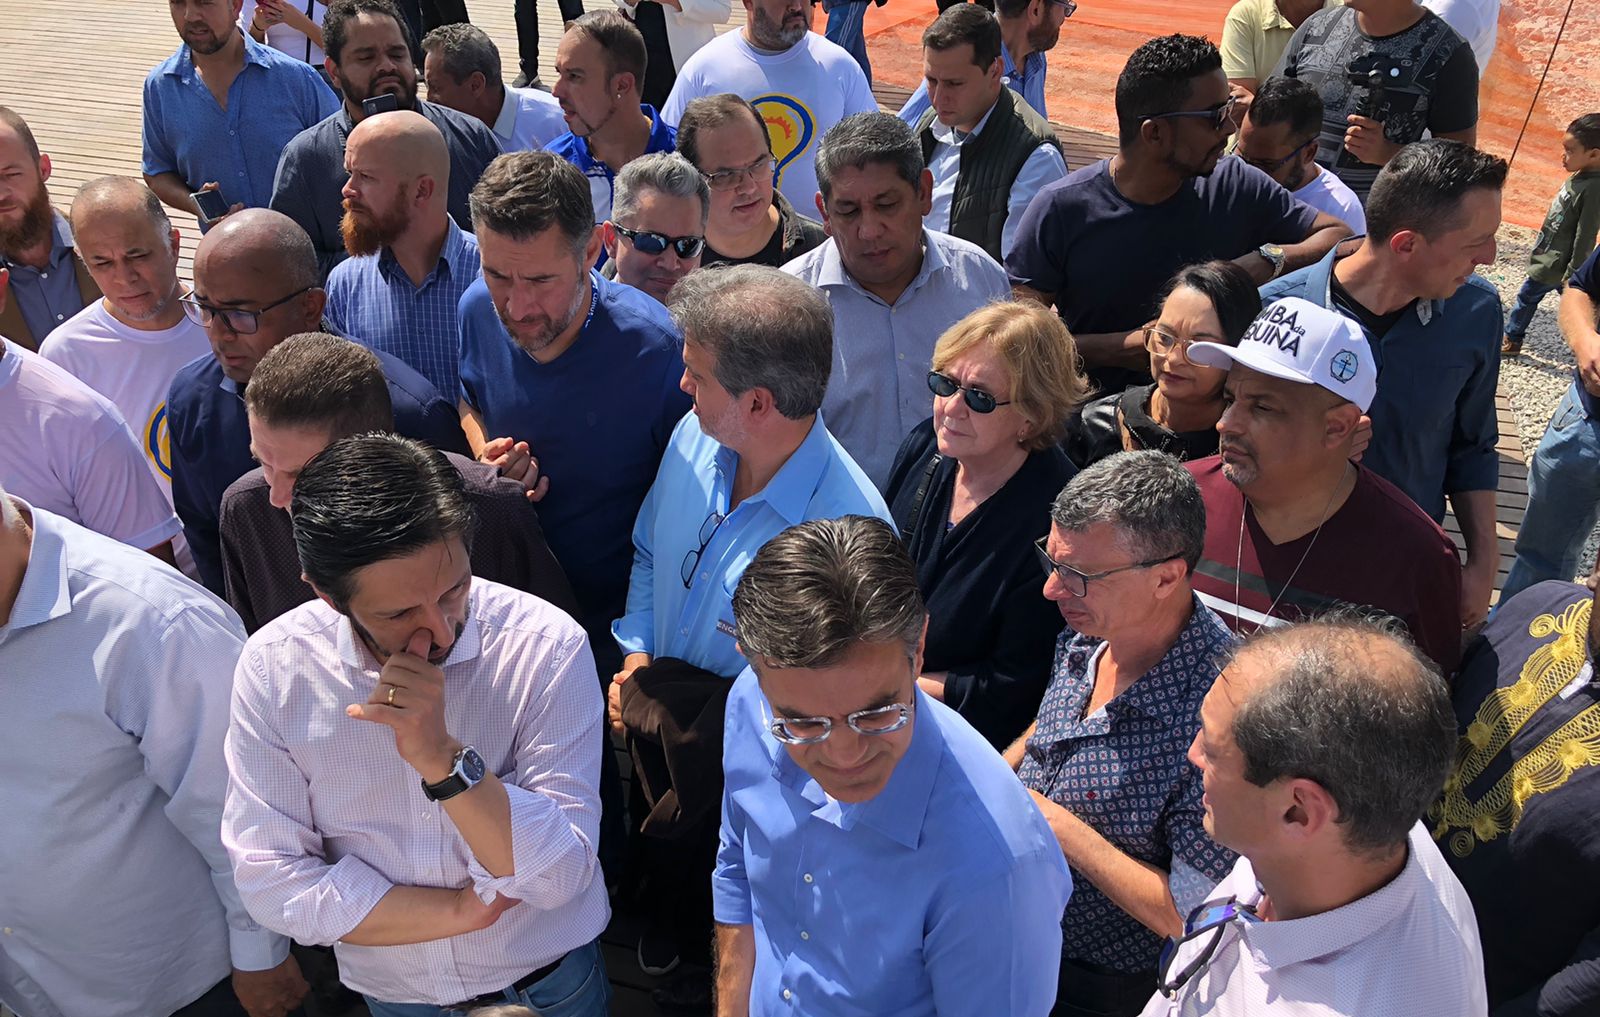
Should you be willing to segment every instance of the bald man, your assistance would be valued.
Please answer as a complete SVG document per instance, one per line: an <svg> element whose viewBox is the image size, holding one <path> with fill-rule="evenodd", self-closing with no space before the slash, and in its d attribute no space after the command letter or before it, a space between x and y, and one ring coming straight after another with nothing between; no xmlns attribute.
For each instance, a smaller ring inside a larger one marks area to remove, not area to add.
<svg viewBox="0 0 1600 1017"><path fill-rule="evenodd" d="M341 232L349 259L336 266L328 276L326 317L336 331L372 349L398 357L428 379L443 394L459 393L459 349L455 310L464 290L478 277L480 262L475 236L459 228L448 214L450 156L442 134L432 122L414 111L397 111L369 117L356 126L347 140L344 166L349 178L343 189Z"/></svg>
<svg viewBox="0 0 1600 1017"><path fill-rule="evenodd" d="M139 442L146 464L171 505L171 461L165 410L169 386L180 368L209 350L205 330L185 316L181 299L188 291L178 278L179 231L172 225L158 196L138 180L107 175L87 182L79 191L71 207L71 224L80 257L104 295L52 332L39 349L40 354L103 395L122 413ZM186 560L179 545L179 562Z"/></svg>
<svg viewBox="0 0 1600 1017"><path fill-rule="evenodd" d="M223 593L219 530L221 498L228 486L254 466L242 393L261 357L285 338L298 333L328 330L322 321L327 296L319 283L316 251L308 234L286 215L266 209L245 209L222 220L202 239L194 260L194 291L186 300L186 310L207 332L211 353L185 366L173 380L168 399L174 503L202 581L216 593ZM444 451L468 452L454 402L443 398L433 385L398 358L377 351L389 386L399 434L424 441Z"/></svg>

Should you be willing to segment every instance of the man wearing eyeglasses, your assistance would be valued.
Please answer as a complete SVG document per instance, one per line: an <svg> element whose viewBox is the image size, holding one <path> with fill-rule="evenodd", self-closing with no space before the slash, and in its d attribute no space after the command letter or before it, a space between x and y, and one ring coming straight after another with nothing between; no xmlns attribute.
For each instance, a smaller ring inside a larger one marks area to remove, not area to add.
<svg viewBox="0 0 1600 1017"><path fill-rule="evenodd" d="M1335 618L1263 632L1238 649L1204 700L1190 758L1203 773L1205 828L1243 856L1162 952L1158 987L1142 1017L1243 1017L1268 1013L1288 1017L1409 1017L1424 1014L1482 1017L1487 1011L1482 949L1471 903L1420 821L1444 782L1458 742L1448 689L1435 668L1404 636L1375 621Z"/></svg>
<svg viewBox="0 0 1600 1017"><path fill-rule="evenodd" d="M186 365L174 378L166 401L173 470L173 498L195 565L205 585L221 596L224 591L219 544L219 517L222 498L228 486L254 467L243 392L261 356L286 338L297 333L322 331L325 294L319 282L315 248L306 232L281 212L247 208L224 219L203 238L194 257L194 291L181 301L188 317L206 330L212 352ZM389 385L398 432L447 451L466 453L466 443L455 408L424 378L397 358L377 352Z"/></svg>
<svg viewBox="0 0 1600 1017"><path fill-rule="evenodd" d="M717 1016L732 1017L808 1014L996 1015L1046 1017L1055 999L1063 912L1073 884L1051 830L1008 769L979 734L917 687L927 620L913 564L892 527L878 520L849 516L801 523L769 541L746 569L733 598L734 629L749 665L735 683L728 701L721 843L712 886L717 924Z"/></svg>
<svg viewBox="0 0 1600 1017"><path fill-rule="evenodd" d="M705 232L710 196L706 179L683 155L673 152L649 154L629 163L617 177L612 211L602 228L602 241L609 258L603 273L643 291L665 305L676 283L699 267L705 246Z"/></svg>
<svg viewBox="0 0 1600 1017"><path fill-rule="evenodd" d="M1005 753L1050 825L1074 876L1075 892L1061 918L1063 937L1056 1017L1132 1016L1145 1004L1154 978L1152 965L1162 937L1176 934L1186 911L1229 869L1235 855L1216 844L1202 827L1199 776L1185 759L1203 699L1233 640L1219 618L1195 596L1190 582L1204 540L1205 510L1198 490L1179 462L1164 453L1148 450L1116 454L1093 464L1068 483L1051 505L1051 532L1035 546L1046 575L1042 594L1056 604L1067 627L1058 640L1052 676L1034 724Z"/></svg>
<svg viewBox="0 0 1600 1017"><path fill-rule="evenodd" d="M1360 200L1342 179L1316 163L1317 142L1323 111L1322 98L1310 84L1295 78L1276 77L1268 79L1257 91L1240 126L1235 155L1270 176L1301 201L1344 222L1357 236L1366 234L1366 217Z"/></svg>

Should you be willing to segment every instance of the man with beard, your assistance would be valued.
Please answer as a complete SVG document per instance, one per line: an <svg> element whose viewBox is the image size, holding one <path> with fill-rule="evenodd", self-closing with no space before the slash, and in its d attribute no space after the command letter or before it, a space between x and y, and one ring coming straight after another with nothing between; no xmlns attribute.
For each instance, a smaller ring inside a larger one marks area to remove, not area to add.
<svg viewBox="0 0 1600 1017"><path fill-rule="evenodd" d="M78 191L72 206L72 226L86 265L106 295L54 331L38 352L110 400L133 428L154 478L171 503L171 460L166 413L168 389L178 370L210 349L204 330L186 318L179 299L189 291L178 278L179 236L154 192L134 180L108 176L89 181Z"/></svg>
<svg viewBox="0 0 1600 1017"><path fill-rule="evenodd" d="M336 441L306 464L295 483L291 516L300 565L317 596L251 635L238 661L226 754L230 781L222 828L240 896L258 922L307 944L334 944L343 982L364 995L373 1017L444 1017L483 1006L513 1003L574 1017L603 1017L611 993L596 939L610 915L595 848L601 813L596 788L601 752L601 700L584 633L569 616L531 595L472 576L473 518L460 473L440 452L390 434L368 434Z"/></svg>
<svg viewBox="0 0 1600 1017"><path fill-rule="evenodd" d="M689 102L699 97L731 92L751 102L766 123L777 162L776 185L796 208L807 209L813 206L818 185L814 164L819 139L844 117L878 108L863 70L845 49L812 32L813 0L743 0L747 19L742 31L725 33L703 47L684 64L661 116L676 126Z"/></svg>
<svg viewBox="0 0 1600 1017"><path fill-rule="evenodd" d="M1374 399L1378 373L1368 341L1352 321L1303 299L1290 298L1268 305L1235 348L1207 341L1190 345L1187 356L1197 365L1227 369L1226 408L1218 423L1220 455L1185 464L1198 482L1206 507L1206 540L1192 581L1196 592L1236 633L1247 634L1349 605L1375 609L1398 618L1448 679L1460 658L1460 627L1456 614L1462 577L1454 544L1405 494L1364 465L1349 461L1358 423Z"/></svg>
<svg viewBox="0 0 1600 1017"><path fill-rule="evenodd" d="M461 295L479 276L477 241L451 219L446 208L450 171L449 153L440 131L421 114L398 110L364 120L349 135L345 155L344 215L340 226L349 257L328 276L326 318L338 333L401 359L429 380L441 394L459 393L457 308Z"/></svg>
<svg viewBox="0 0 1600 1017"><path fill-rule="evenodd" d="M194 257L194 292L181 300L187 316L206 329L212 355L197 359L178 372L168 393L168 415L173 471L173 499L201 580L220 595L224 590L219 547L219 516L222 497L229 485L254 467L243 393L261 356L291 335L322 330L325 295L318 281L315 249L303 230L282 214L267 209L247 209L230 216L202 239ZM453 406L424 378L394 356L376 352L389 384L397 431L447 451L464 452L467 447Z"/></svg>
<svg viewBox="0 0 1600 1017"><path fill-rule="evenodd" d="M1234 259L1260 283L1315 261L1351 231L1342 223L1299 202L1263 173L1236 160L1219 161L1234 127L1232 101L1217 48L1203 38L1175 34L1150 40L1133 52L1116 82L1119 154L1074 172L1038 192L1023 214L1005 263L1017 295L1056 308L1078 342L1080 353L1102 387L1115 390L1149 372L1142 327L1154 317L1164 284L1184 265L1215 259ZM1107 257L1107 251L1138 251L1138 258Z"/></svg>
<svg viewBox="0 0 1600 1017"><path fill-rule="evenodd" d="M1295 198L1344 222L1357 236L1366 234L1366 219L1359 197L1336 175L1321 168L1316 161L1316 141L1321 125L1324 103L1314 87L1298 78L1274 77L1259 87L1240 126L1236 154L1244 161L1261 170L1292 192Z"/></svg>
<svg viewBox="0 0 1600 1017"><path fill-rule="evenodd" d="M573 163L586 176L597 225L611 216L615 176L628 163L642 155L675 150L676 133L651 106L641 101L640 93L648 58L642 34L627 19L614 11L591 12L576 20L561 39L556 58L557 81L552 92L561 107L569 131L547 144L546 149Z"/></svg>
<svg viewBox="0 0 1600 1017"><path fill-rule="evenodd" d="M1048 119L1045 97L1045 82L1048 70L1047 53L1057 46L1064 20L1075 12L1077 4L1071 0L998 0L992 8L1001 30L1002 83L1019 94L1041 117ZM899 117L914 125L931 105L924 80L898 113Z"/></svg>
<svg viewBox="0 0 1600 1017"><path fill-rule="evenodd" d="M36 351L46 336L56 327L102 295L97 285L74 252L74 240L67 220L52 208L45 182L53 169L48 155L42 154L26 121L11 109L0 105L0 334L26 349Z"/></svg>
<svg viewBox="0 0 1600 1017"><path fill-rule="evenodd" d="M450 159L447 210L462 228L470 229L468 195L484 168L500 153L499 145L489 128L475 118L416 98L417 73L408 30L392 0L335 0L323 21L325 68L344 97L343 109L297 135L284 150L273 185L271 207L289 216L309 234L316 247L322 278L347 256L342 234L345 145L353 128L364 119L363 101L377 96L393 96L398 110L415 111L429 120L442 132Z"/></svg>
<svg viewBox="0 0 1600 1017"><path fill-rule="evenodd" d="M602 674L617 671L621 656L610 636L610 622L624 613L632 552L631 530L675 425L691 404L678 385L684 369L679 335L664 307L641 291L605 280L593 270L601 245L584 176L570 163L549 152L501 155L488 169L471 197L484 277L468 289L460 303L462 422L475 453L531 489L551 549L571 580Z"/></svg>
<svg viewBox="0 0 1600 1017"><path fill-rule="evenodd" d="M204 229L210 225L190 195L202 189L219 191L231 212L243 207L265 207L271 198L274 173L283 150L293 137L338 110L338 99L310 65L248 37L237 25L243 0L173 0L168 9L184 45L147 75L143 88L143 175L146 183L167 205L198 216Z"/></svg>

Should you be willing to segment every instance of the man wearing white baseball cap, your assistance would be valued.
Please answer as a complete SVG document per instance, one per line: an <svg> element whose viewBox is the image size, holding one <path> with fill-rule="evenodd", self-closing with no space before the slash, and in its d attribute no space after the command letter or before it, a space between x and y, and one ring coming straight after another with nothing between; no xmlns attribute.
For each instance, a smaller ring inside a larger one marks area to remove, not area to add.
<svg viewBox="0 0 1600 1017"><path fill-rule="evenodd" d="M1218 423L1220 455L1187 464L1199 485L1208 512L1205 547L1194 577L1194 590L1235 630L1244 633L1298 619L1346 604L1373 608L1397 617L1448 678L1459 660L1459 561L1451 539L1397 487L1350 460L1361 417L1375 397L1377 369L1365 335L1354 321L1299 297L1269 303L1235 348L1201 341L1185 350L1191 364L1227 369L1226 408Z"/></svg>

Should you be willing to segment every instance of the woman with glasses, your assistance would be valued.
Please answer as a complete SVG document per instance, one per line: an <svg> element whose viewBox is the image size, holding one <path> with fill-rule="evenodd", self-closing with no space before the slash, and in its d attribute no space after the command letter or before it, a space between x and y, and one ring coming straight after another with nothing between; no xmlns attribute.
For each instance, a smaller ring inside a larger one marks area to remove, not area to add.
<svg viewBox="0 0 1600 1017"><path fill-rule="evenodd" d="M899 449L885 496L915 564L930 618L921 685L925 692L944 700L997 747L1004 747L1033 719L1048 679L1051 651L1062 620L1040 593L1038 572L1030 542L1048 531L1048 504L1075 471L1058 446L1061 422L1086 392L1072 337L1056 315L1034 304L994 303L975 311L946 331L935 346L929 378L934 416L911 431Z"/></svg>
<svg viewBox="0 0 1600 1017"><path fill-rule="evenodd" d="M821 245L826 238L821 224L797 212L774 186L775 161L765 123L751 104L733 93L727 93L695 99L686 106L678 127L677 150L703 173L712 193L701 266L752 263L778 267Z"/></svg>
<svg viewBox="0 0 1600 1017"><path fill-rule="evenodd" d="M1085 404L1068 422L1064 450L1079 469L1119 451L1149 449L1164 451L1186 461L1216 454L1218 446L1216 424L1222 414L1225 370L1196 366L1187 360L1188 345L1199 340L1236 346L1261 307L1257 286L1246 271L1235 263L1217 260L1183 267L1168 285L1157 320L1144 327L1144 337L1154 383L1136 385Z"/></svg>

